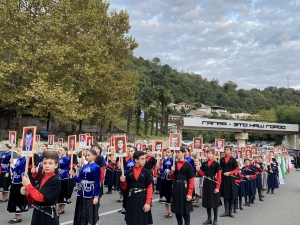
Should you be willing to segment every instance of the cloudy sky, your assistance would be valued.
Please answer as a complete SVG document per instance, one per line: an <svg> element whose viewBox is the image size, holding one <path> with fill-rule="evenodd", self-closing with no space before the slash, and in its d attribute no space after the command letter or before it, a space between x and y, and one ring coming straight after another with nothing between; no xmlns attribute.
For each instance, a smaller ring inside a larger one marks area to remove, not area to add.
<svg viewBox="0 0 300 225"><path fill-rule="evenodd" d="M111 4L110 9L126 9L130 15L130 22L132 27L130 33L138 41L139 47L134 51L135 56L151 60L155 57L159 57L162 63L177 69L200 74L209 80L218 79L222 83L231 80L238 84L238 88L243 88L247 89L256 88L262 89L268 86L287 87L287 76L291 87L300 89L300 0L174 0L108 0Z"/></svg>

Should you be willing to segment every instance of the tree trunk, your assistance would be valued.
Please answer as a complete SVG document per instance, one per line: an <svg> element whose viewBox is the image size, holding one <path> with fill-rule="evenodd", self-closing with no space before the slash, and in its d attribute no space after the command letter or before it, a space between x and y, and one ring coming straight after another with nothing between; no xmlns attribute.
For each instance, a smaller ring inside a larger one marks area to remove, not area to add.
<svg viewBox="0 0 300 225"><path fill-rule="evenodd" d="M140 115L141 117L141 110L139 109L137 110L136 119L136 135L139 135L140 124L141 120Z"/></svg>
<svg viewBox="0 0 300 225"><path fill-rule="evenodd" d="M51 117L50 112L48 112L47 121L47 125L46 130L48 131L49 130L50 122L50 115Z"/></svg>
<svg viewBox="0 0 300 225"><path fill-rule="evenodd" d="M166 111L165 114L165 123L164 130L163 134L167 134L168 132L168 111Z"/></svg>
<svg viewBox="0 0 300 225"><path fill-rule="evenodd" d="M164 106L165 102L163 100L161 103L161 114L160 129L160 133L163 134L164 132Z"/></svg>
<svg viewBox="0 0 300 225"><path fill-rule="evenodd" d="M146 112L144 112L144 127L145 131L144 129L144 134L147 135L148 131L148 113Z"/></svg>
<svg viewBox="0 0 300 225"><path fill-rule="evenodd" d="M158 124L159 120L158 122L159 119L157 114L156 118L156 122L155 120L156 126L156 136L158 136ZM158 110L159 108L159 101L157 101L157 105L156 106Z"/></svg>
<svg viewBox="0 0 300 225"><path fill-rule="evenodd" d="M7 122L7 129L10 129L11 128L10 123L11 125L12 115L12 110L10 110Z"/></svg>
<svg viewBox="0 0 300 225"><path fill-rule="evenodd" d="M100 124L99 138L100 143L102 140L102 124Z"/></svg>
<svg viewBox="0 0 300 225"><path fill-rule="evenodd" d="M72 124L71 127L71 134L74 135L76 134L76 124Z"/></svg>
<svg viewBox="0 0 300 225"><path fill-rule="evenodd" d="M16 115L15 130L17 131L17 135L19 132L19 134L23 134L22 133L21 125L22 121L23 110L18 107L17 107L16 111Z"/></svg>
<svg viewBox="0 0 300 225"><path fill-rule="evenodd" d="M129 107L127 113L127 129L126 129L128 134L130 134L130 126L132 119L132 107Z"/></svg>
<svg viewBox="0 0 300 225"><path fill-rule="evenodd" d="M151 135L153 135L154 125L154 118L155 120L154 116L152 116L151 123Z"/></svg>
<svg viewBox="0 0 300 225"><path fill-rule="evenodd" d="M79 120L79 131L82 132L83 131L82 128L82 120Z"/></svg>

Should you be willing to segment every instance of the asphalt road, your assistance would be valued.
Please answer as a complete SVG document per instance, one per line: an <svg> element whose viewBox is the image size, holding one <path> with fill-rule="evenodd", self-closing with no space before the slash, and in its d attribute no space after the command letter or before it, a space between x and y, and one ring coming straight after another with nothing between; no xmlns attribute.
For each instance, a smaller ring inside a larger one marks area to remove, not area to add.
<svg viewBox="0 0 300 225"><path fill-rule="evenodd" d="M238 214L235 214L235 218L218 218L219 225L238 225L242 224L255 225L261 224L268 225L281 225L283 224L296 225L300 224L299 208L300 186L300 171L298 172L293 168L291 172L284 180L285 184L281 185L279 189L275 189L275 194L266 194L264 202L256 201L252 207L248 207L244 206L244 211L238 210ZM121 203L117 203L118 195L117 191L110 195L104 195L101 199L101 204L99 212L101 224L110 225L125 225L124 216L116 211L121 207ZM172 219L164 219L165 211L164 205L157 202L158 195L154 195L154 200L152 210L152 214L155 225L172 225L177 224L174 215ZM76 193L74 193L72 197L73 201L72 204L66 206L65 214L61 215L60 222L63 225L72 224L74 214ZM195 208L191 215L191 225L198 225L203 223L206 219L206 210L201 207ZM6 212L7 203L0 203L0 225L8 224L7 222L14 217ZM27 213L23 214L23 221L19 224L29 225L31 220L32 209ZM219 214L224 212L223 206L219 206ZM104 188L106 193L107 188Z"/></svg>

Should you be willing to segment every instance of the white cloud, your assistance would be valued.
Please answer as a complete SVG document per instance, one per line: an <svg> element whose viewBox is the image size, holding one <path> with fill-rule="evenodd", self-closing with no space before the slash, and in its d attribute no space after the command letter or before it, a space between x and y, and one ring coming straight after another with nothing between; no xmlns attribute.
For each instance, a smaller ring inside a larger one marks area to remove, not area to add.
<svg viewBox="0 0 300 225"><path fill-rule="evenodd" d="M131 29L130 34L139 42L139 47L135 50L134 55L148 59L159 57L164 64L168 64L174 68L200 74L207 79L218 79L221 83L231 80L237 83L240 88L248 89L254 87L262 89L268 86L287 87L287 76L289 76L291 87L299 88L300 78L299 74L300 42L300 17L298 16L300 9L299 1L285 0L246 0L242 1L232 0L199 0L110 0L110 9L126 9L130 16Z"/></svg>

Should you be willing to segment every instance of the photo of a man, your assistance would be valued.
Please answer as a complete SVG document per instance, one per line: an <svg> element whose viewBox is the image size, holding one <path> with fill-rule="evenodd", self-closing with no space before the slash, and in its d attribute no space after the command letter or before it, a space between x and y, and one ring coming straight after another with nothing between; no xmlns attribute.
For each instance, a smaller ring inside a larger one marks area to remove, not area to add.
<svg viewBox="0 0 300 225"><path fill-rule="evenodd" d="M224 151L224 147L226 146L224 146L225 140L223 139L215 139L215 151L223 152Z"/></svg>
<svg viewBox="0 0 300 225"><path fill-rule="evenodd" d="M137 151L141 151L142 144L141 143L137 143L135 144Z"/></svg>
<svg viewBox="0 0 300 225"><path fill-rule="evenodd" d="M85 134L80 134L79 137L79 148L85 148L87 145L87 135Z"/></svg>
<svg viewBox="0 0 300 225"><path fill-rule="evenodd" d="M18 132L14 131L9 131L9 145L12 146L10 147L15 146L16 142L16 135L17 137L16 133Z"/></svg>
<svg viewBox="0 0 300 225"><path fill-rule="evenodd" d="M93 143L93 136L87 136L87 147L91 147Z"/></svg>
<svg viewBox="0 0 300 225"><path fill-rule="evenodd" d="M60 149L63 145L63 138L58 138L58 146Z"/></svg>
<svg viewBox="0 0 300 225"><path fill-rule="evenodd" d="M203 146L202 147L203 143L203 138L194 137L193 140L193 151L196 152L200 152L202 150Z"/></svg>
<svg viewBox="0 0 300 225"><path fill-rule="evenodd" d="M127 156L126 145L126 136L115 136L114 138L114 142L116 145L116 157L125 157Z"/></svg>
<svg viewBox="0 0 300 225"><path fill-rule="evenodd" d="M36 142L40 142L41 137L39 133L37 136L36 134Z"/></svg>
<svg viewBox="0 0 300 225"><path fill-rule="evenodd" d="M70 135L72 136L68 136L68 146L69 152L71 152L73 153L69 153L69 154L73 154L74 153L72 152L76 150L76 135Z"/></svg>
<svg viewBox="0 0 300 225"><path fill-rule="evenodd" d="M169 138L169 142L170 150L178 150L180 149L181 141L181 134L179 133L170 133Z"/></svg>
<svg viewBox="0 0 300 225"><path fill-rule="evenodd" d="M54 146L54 135L48 135L48 147L50 148Z"/></svg>
<svg viewBox="0 0 300 225"><path fill-rule="evenodd" d="M22 143L22 151L24 156L30 156L32 155L32 151L34 147L35 141L36 136L35 138L36 127L25 127L23 128Z"/></svg>
<svg viewBox="0 0 300 225"><path fill-rule="evenodd" d="M158 154L162 154L162 152L163 146L162 148L163 144L162 141L155 141L155 153Z"/></svg>
<svg viewBox="0 0 300 225"><path fill-rule="evenodd" d="M250 150L246 150L246 158L252 158L252 151Z"/></svg>

